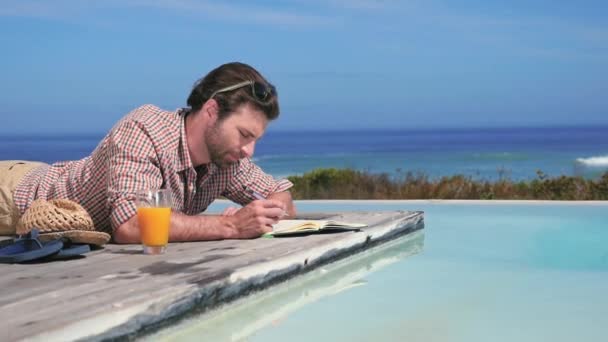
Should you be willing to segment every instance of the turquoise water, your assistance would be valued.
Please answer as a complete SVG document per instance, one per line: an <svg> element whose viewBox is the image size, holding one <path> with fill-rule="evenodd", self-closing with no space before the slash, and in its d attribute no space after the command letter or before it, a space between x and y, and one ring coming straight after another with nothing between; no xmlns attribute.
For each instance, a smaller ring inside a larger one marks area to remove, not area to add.
<svg viewBox="0 0 608 342"><path fill-rule="evenodd" d="M188 320L155 336L159 340L173 341L224 340L271 341L501 341L605 341L608 327L608 203L591 205L553 204L432 204L426 202L338 202L304 202L298 202L299 211L378 210L425 210L425 228L422 232L401 239L378 250L325 267L200 317ZM214 205L213 210L223 209L223 204Z"/></svg>

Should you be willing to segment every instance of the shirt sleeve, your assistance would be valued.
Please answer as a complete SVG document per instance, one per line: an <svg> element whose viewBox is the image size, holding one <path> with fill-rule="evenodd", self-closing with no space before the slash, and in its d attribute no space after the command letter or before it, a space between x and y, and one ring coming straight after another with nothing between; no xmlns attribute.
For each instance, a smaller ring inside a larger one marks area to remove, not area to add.
<svg viewBox="0 0 608 342"><path fill-rule="evenodd" d="M135 201L135 194L138 189L160 188L162 184L162 175L159 165L159 160L149 135L141 123L128 120L119 123L113 130L110 141L108 164L108 204L110 208L110 223L113 231L137 213Z"/></svg>
<svg viewBox="0 0 608 342"><path fill-rule="evenodd" d="M228 186L222 195L236 203L242 205L246 205L255 199L250 192L255 191L266 197L274 193L286 191L294 185L288 179L282 179L278 180L267 174L258 166L251 161L249 157L239 160L239 165L235 173Z"/></svg>

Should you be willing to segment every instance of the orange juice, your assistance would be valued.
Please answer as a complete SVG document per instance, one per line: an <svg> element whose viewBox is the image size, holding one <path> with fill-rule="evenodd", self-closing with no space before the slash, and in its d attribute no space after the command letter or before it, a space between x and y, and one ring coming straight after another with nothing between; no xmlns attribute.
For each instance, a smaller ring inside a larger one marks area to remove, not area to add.
<svg viewBox="0 0 608 342"><path fill-rule="evenodd" d="M138 221L142 244L146 246L165 246L168 242L171 207L141 207L137 209Z"/></svg>

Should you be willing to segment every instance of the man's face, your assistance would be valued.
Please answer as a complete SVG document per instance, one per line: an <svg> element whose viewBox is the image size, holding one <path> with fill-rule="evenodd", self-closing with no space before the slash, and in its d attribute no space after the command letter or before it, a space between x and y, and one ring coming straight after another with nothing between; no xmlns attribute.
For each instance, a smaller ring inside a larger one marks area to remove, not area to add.
<svg viewBox="0 0 608 342"><path fill-rule="evenodd" d="M256 141L262 136L265 131L268 121L263 113L254 109L248 105L242 105L238 109L223 120L217 120L212 126L208 128L205 134L205 140L211 161L221 168L225 168L235 163L240 159L253 156Z"/></svg>

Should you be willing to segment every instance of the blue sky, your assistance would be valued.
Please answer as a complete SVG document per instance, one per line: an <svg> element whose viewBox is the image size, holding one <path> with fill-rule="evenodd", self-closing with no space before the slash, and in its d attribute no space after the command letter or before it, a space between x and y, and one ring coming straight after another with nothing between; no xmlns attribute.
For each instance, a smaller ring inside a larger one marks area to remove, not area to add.
<svg viewBox="0 0 608 342"><path fill-rule="evenodd" d="M608 124L608 6L605 1L435 1L307 0L277 1L112 0L100 1L68 0L45 1L25 0L4 0L0 2L0 114L2 118L0 133L60 133L105 132L121 117L139 104L152 103L171 110L183 105L193 83L211 69L228 61L241 61L255 66L278 87L283 112L271 129L405 128Z"/></svg>

